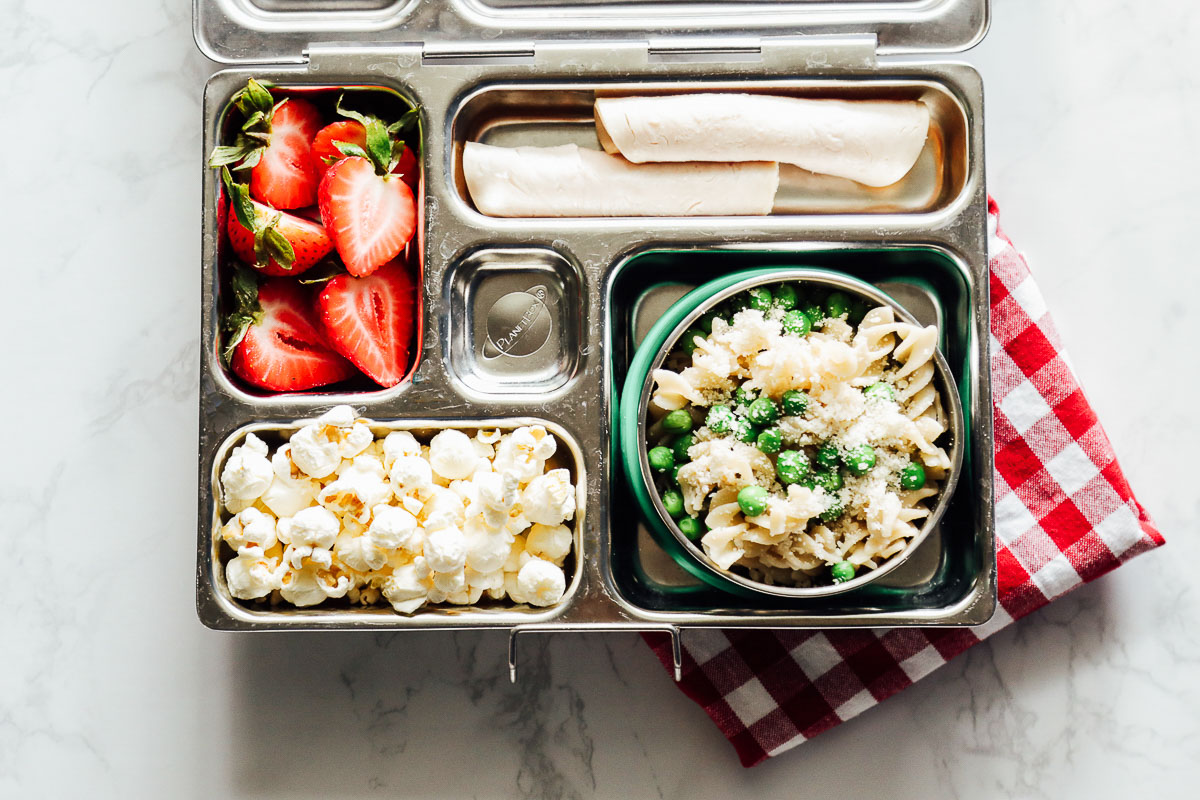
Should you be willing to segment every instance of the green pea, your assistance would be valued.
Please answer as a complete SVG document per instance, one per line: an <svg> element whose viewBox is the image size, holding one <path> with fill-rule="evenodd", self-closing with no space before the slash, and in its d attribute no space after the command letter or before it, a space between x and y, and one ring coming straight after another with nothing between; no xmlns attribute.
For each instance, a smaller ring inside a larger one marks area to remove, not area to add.
<svg viewBox="0 0 1200 800"><path fill-rule="evenodd" d="M774 422L779 416L779 409L776 403L768 397L760 397L751 403L747 412L747 415L751 421L757 425L762 426L768 425Z"/></svg>
<svg viewBox="0 0 1200 800"><path fill-rule="evenodd" d="M686 409L678 409L670 412L663 418L662 423L663 429L670 433L674 433L678 434L687 433L692 430L693 422L691 415Z"/></svg>
<svg viewBox="0 0 1200 800"><path fill-rule="evenodd" d="M698 328L703 331L705 335L711 334L715 320L719 318L724 318L716 311L711 311L701 316L697 323Z"/></svg>
<svg viewBox="0 0 1200 800"><path fill-rule="evenodd" d="M744 384L737 387L734 393L734 399L738 405L749 406L757 397L757 392L747 387Z"/></svg>
<svg viewBox="0 0 1200 800"><path fill-rule="evenodd" d="M837 584L847 582L854 578L856 570L855 566L851 562L843 560L835 564L831 567L831 572L833 583Z"/></svg>
<svg viewBox="0 0 1200 800"><path fill-rule="evenodd" d="M741 489L737 496L738 505L747 517L756 517L766 512L768 496L767 490L759 486L748 486Z"/></svg>
<svg viewBox="0 0 1200 800"><path fill-rule="evenodd" d="M735 420L735 414L729 406L721 404L711 406L706 417L705 424L710 430L716 433L727 433L732 430Z"/></svg>
<svg viewBox="0 0 1200 800"><path fill-rule="evenodd" d="M786 313L783 318L782 323L783 330L787 333L797 336L805 336L810 332L813 326L812 320L804 311L798 310L791 310Z"/></svg>
<svg viewBox="0 0 1200 800"><path fill-rule="evenodd" d="M809 320L812 328L818 327L825 318L825 313L821 306L815 303L810 303L802 306L801 310Z"/></svg>
<svg viewBox="0 0 1200 800"><path fill-rule="evenodd" d="M652 469L658 472L669 472L675 465L674 457L672 452L668 447L662 446L656 446L649 451L648 456L648 460Z"/></svg>
<svg viewBox="0 0 1200 800"><path fill-rule="evenodd" d="M816 485L822 488L829 494L834 494L843 488L844 483L840 472L836 470L818 470L813 473L813 478Z"/></svg>
<svg viewBox="0 0 1200 800"><path fill-rule="evenodd" d="M774 296L775 304L784 309L794 309L798 301L798 295L795 287L789 284L781 284L776 287L774 291Z"/></svg>
<svg viewBox="0 0 1200 800"><path fill-rule="evenodd" d="M776 473L781 483L786 485L800 483L810 474L810 467L809 460L803 452L796 450L789 450L779 453L776 462Z"/></svg>
<svg viewBox="0 0 1200 800"><path fill-rule="evenodd" d="M737 417L733 425L733 434L737 440L747 444L754 444L756 440L759 430L751 421L743 417Z"/></svg>
<svg viewBox="0 0 1200 800"><path fill-rule="evenodd" d="M831 444L827 443L819 448L816 454L815 461L820 468L827 470L834 470L840 465L840 458L836 447Z"/></svg>
<svg viewBox="0 0 1200 800"><path fill-rule="evenodd" d="M926 480L926 475L924 467L920 462L912 462L903 469L900 474L900 484L902 489L909 490L916 490L924 487Z"/></svg>
<svg viewBox="0 0 1200 800"><path fill-rule="evenodd" d="M750 306L750 298L748 293L742 292L730 297L728 301L729 307L732 315Z"/></svg>
<svg viewBox="0 0 1200 800"><path fill-rule="evenodd" d="M668 514L673 518L677 519L684 516L684 504L682 494L674 489L665 491L662 495L662 503Z"/></svg>
<svg viewBox="0 0 1200 800"><path fill-rule="evenodd" d="M771 289L764 286L751 288L748 292L750 307L765 312L771 307L774 298Z"/></svg>
<svg viewBox="0 0 1200 800"><path fill-rule="evenodd" d="M675 461L677 465L682 465L690 460L689 451L695 442L694 436L689 433L684 433L676 438L672 443L671 448Z"/></svg>
<svg viewBox="0 0 1200 800"><path fill-rule="evenodd" d="M809 398L806 393L795 390L788 390L783 395L781 401L783 414L789 416L801 416L806 412L809 402Z"/></svg>
<svg viewBox="0 0 1200 800"><path fill-rule="evenodd" d="M856 297L852 299L847 320L851 325L858 325L869 311L870 307L863 299Z"/></svg>
<svg viewBox="0 0 1200 800"><path fill-rule="evenodd" d="M679 479L678 475L682 465L675 465L671 470L670 474L670 478L671 482L675 485L679 485Z"/></svg>
<svg viewBox="0 0 1200 800"><path fill-rule="evenodd" d="M869 445L862 445L852 449L847 453L846 462L847 469L855 476L860 476L864 475L872 469L876 462L876 456L874 448Z"/></svg>
<svg viewBox="0 0 1200 800"><path fill-rule="evenodd" d="M820 519L825 522L831 522L837 519L843 515L845 511L844 505L840 501L834 503L821 512Z"/></svg>
<svg viewBox="0 0 1200 800"><path fill-rule="evenodd" d="M778 428L769 428L760 432L756 439L756 445L759 450L766 454L774 454L779 452L782 446L782 434Z"/></svg>
<svg viewBox="0 0 1200 800"><path fill-rule="evenodd" d="M883 382L876 382L866 387L863 391L865 398L869 400L884 400L894 402L896 401L896 394L894 389L890 384Z"/></svg>
<svg viewBox="0 0 1200 800"><path fill-rule="evenodd" d="M848 314L850 305L850 298L846 293L839 291L833 291L828 296L825 303L825 310L829 318L837 319Z"/></svg>
<svg viewBox="0 0 1200 800"><path fill-rule="evenodd" d="M677 521L677 525L681 533L690 540L694 540L699 539L703 532L703 528L699 520L693 517L686 517Z"/></svg>
<svg viewBox="0 0 1200 800"><path fill-rule="evenodd" d="M688 355L692 355L697 347L696 338L704 338L705 334L701 330L694 328L690 328L681 336L681 345L684 351Z"/></svg>

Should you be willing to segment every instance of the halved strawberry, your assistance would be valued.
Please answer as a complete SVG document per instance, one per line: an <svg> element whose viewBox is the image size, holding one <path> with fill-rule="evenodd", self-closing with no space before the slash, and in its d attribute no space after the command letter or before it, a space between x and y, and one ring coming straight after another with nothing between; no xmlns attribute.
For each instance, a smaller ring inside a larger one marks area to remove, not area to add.
<svg viewBox="0 0 1200 800"><path fill-rule="evenodd" d="M238 308L224 320L223 326L231 335L223 354L236 374L254 386L275 391L298 391L339 382L357 374L352 364L332 350L320 329L308 291L287 279L271 278L259 284L250 270L238 269L232 287Z"/></svg>
<svg viewBox="0 0 1200 800"><path fill-rule="evenodd" d="M352 119L331 123L320 130L314 138L311 149L316 174L319 181L332 165L347 157L335 143L351 144L366 153L367 137L366 130L362 123ZM406 145L391 167L390 172L401 175L406 183L415 194L417 189L418 175L417 159L412 149Z"/></svg>
<svg viewBox="0 0 1200 800"><path fill-rule="evenodd" d="M342 160L331 167L321 182L318 193L318 203L325 227L349 272L359 277L368 275L398 255L412 237L416 227L416 206L412 192L401 177L385 172L379 174L374 164L366 158L354 156Z"/></svg>
<svg viewBox="0 0 1200 800"><path fill-rule="evenodd" d="M228 214L227 232L231 246L240 260L264 274L276 276L297 275L306 271L332 250L333 244L322 225L286 212L278 211L250 199L247 187L234 181L228 169L222 167L222 179L232 212Z"/></svg>
<svg viewBox="0 0 1200 800"><path fill-rule="evenodd" d="M232 102L242 112L243 121L234 145L217 147L210 158L210 166L216 167L233 164L235 170L251 169L250 191L256 199L278 209L291 209L310 205L315 201L318 177L313 168L310 152L312 140L323 123L314 104L299 98L285 98L277 103L265 85L250 78L246 87L235 95Z"/></svg>
<svg viewBox="0 0 1200 800"><path fill-rule="evenodd" d="M253 203L258 234L245 227L234 213L228 216L228 232L230 244L238 258L261 273L272 276L294 276L305 272L333 249L333 244L322 225L285 212L277 211L258 203ZM280 253L274 253L268 248L263 259L256 252L256 239L261 240L265 231L272 228L290 244L294 256L289 269L287 257Z"/></svg>
<svg viewBox="0 0 1200 800"><path fill-rule="evenodd" d="M270 124L270 138L259 162L253 166L251 174L251 193L259 200L279 209L291 209L310 205L314 202L319 181L312 167L310 151L313 138L323 123L316 107L307 101L289 97L276 106Z"/></svg>
<svg viewBox="0 0 1200 800"><path fill-rule="evenodd" d="M320 319L328 339L335 349L381 386L390 387L399 383L407 372L409 361L409 351L413 340L416 296L413 277L405 264L397 259L381 267L365 278L342 274L328 281L318 297Z"/></svg>

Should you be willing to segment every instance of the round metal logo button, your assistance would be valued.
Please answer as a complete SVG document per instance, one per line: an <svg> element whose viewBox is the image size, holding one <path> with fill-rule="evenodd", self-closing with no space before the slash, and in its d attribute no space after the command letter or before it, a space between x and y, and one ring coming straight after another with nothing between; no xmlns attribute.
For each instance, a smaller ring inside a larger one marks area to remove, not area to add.
<svg viewBox="0 0 1200 800"><path fill-rule="evenodd" d="M486 321L487 341L484 350L484 357L494 358L503 355L514 357L524 357L534 354L544 346L548 340L552 329L552 318L546 305L547 291L545 287L539 285L524 291L508 293L499 298L488 312Z"/></svg>

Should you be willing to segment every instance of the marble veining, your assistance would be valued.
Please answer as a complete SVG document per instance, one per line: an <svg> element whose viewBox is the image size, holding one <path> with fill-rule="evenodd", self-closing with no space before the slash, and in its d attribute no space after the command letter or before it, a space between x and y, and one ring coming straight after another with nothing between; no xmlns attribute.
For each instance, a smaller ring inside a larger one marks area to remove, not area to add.
<svg viewBox="0 0 1200 800"><path fill-rule="evenodd" d="M1200 390L1191 349L1200 336L1200 271L1193 269L1200 105L1194 68L1200 9L1182 0L994 0L994 26L985 44L964 56L983 72L987 91L989 187L1003 205L1003 225L1028 254L1083 382L1138 493L1169 539L1168 548L1143 557L1000 634L875 710L749 772L698 707L683 697L637 636L531 636L521 640L521 681L508 684L505 636L493 633L222 635L201 628L193 610L201 93L212 66L193 47L188 0L130 0L125 3L0 1L0 105L8 110L0 166L5 288L0 294L4 373L0 529L5 554L0 667L0 797L184 797L725 798L734 796L1023 798L1193 796L1200 771L1200 592L1195 578L1200 500L1190 462L1200 447L1194 400Z"/></svg>

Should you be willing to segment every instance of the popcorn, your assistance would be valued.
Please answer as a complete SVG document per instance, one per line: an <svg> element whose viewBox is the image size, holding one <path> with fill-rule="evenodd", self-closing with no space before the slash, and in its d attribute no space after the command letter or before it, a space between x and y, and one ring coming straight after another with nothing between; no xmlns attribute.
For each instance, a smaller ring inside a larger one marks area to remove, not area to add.
<svg viewBox="0 0 1200 800"><path fill-rule="evenodd" d="M513 472L523 484L532 480L544 471L545 463L556 451L556 442L542 426L526 426L517 429L498 444L493 464L496 472Z"/></svg>
<svg viewBox="0 0 1200 800"><path fill-rule="evenodd" d="M537 606L548 606L558 602L565 592L565 577L563 571L557 566L539 558L531 558L520 570L516 582L517 590L527 603Z"/></svg>
<svg viewBox="0 0 1200 800"><path fill-rule="evenodd" d="M240 553L243 549L256 548L261 551L269 549L277 543L276 522L274 517L255 508L251 507L241 511L222 527L221 536L232 548Z"/></svg>
<svg viewBox="0 0 1200 800"><path fill-rule="evenodd" d="M372 521L368 532L376 547L385 550L403 549L415 553L420 553L423 542L423 532L416 517L405 509L388 505L376 505L372 511Z"/></svg>
<svg viewBox="0 0 1200 800"><path fill-rule="evenodd" d="M271 461L275 477L270 486L262 496L262 503L278 517L288 517L313 504L320 488L319 484L311 479L295 465L291 458L291 444L285 444L276 452Z"/></svg>
<svg viewBox="0 0 1200 800"><path fill-rule="evenodd" d="M461 498L455 493L447 488L435 487L430 499L426 501L421 512L420 518L427 533L445 527L460 527L465 521L465 507Z"/></svg>
<svg viewBox="0 0 1200 800"><path fill-rule="evenodd" d="M504 565L510 555L510 544L513 537L502 530L496 531L486 526L482 517L475 517L468 521L464 531L466 546L466 563L468 567L481 572L489 573L499 569Z"/></svg>
<svg viewBox="0 0 1200 800"><path fill-rule="evenodd" d="M428 461L419 455L411 455L405 454L397 456L393 461L389 471L389 476L392 483L393 490L397 497L402 497L406 495L428 493L434 486L432 469ZM385 452L385 464L388 457Z"/></svg>
<svg viewBox="0 0 1200 800"><path fill-rule="evenodd" d="M526 552L550 562L561 567L573 544L573 535L570 529L561 524L552 526L534 524L526 539Z"/></svg>
<svg viewBox="0 0 1200 800"><path fill-rule="evenodd" d="M314 506L302 510L292 517L280 519L277 524L278 539L284 543L329 549L333 545L341 528L341 524L335 515L326 508L319 506Z"/></svg>
<svg viewBox="0 0 1200 800"><path fill-rule="evenodd" d="M384 478L386 474L382 462L373 456L361 455L355 458L349 468L342 470L337 479L322 490L318 496L318 502L338 516L349 516L364 524L370 520L372 507L385 501L391 494L391 488Z"/></svg>
<svg viewBox="0 0 1200 800"><path fill-rule="evenodd" d="M298 467L312 478L324 478L335 471L343 458L352 458L362 452L373 440L373 435L365 422L355 420L355 414L351 407L343 405L334 407L315 422L302 428L291 436L292 457Z"/></svg>
<svg viewBox="0 0 1200 800"><path fill-rule="evenodd" d="M531 522L546 525L556 525L572 518L575 511L575 489L570 480L568 471L564 469L555 469L530 481L523 494L522 503L525 517Z"/></svg>
<svg viewBox="0 0 1200 800"><path fill-rule="evenodd" d="M232 512L237 513L251 506L270 486L274 478L274 471L270 462L267 458L267 444L250 432L242 445L235 447L226 462L220 478L223 491L223 503Z"/></svg>
<svg viewBox="0 0 1200 800"><path fill-rule="evenodd" d="M383 582L381 589L383 596L393 607L397 611L403 613L410 613L425 604L429 589L420 573L418 566L414 563L399 567Z"/></svg>
<svg viewBox="0 0 1200 800"><path fill-rule="evenodd" d="M264 597L272 591L280 588L279 560L265 557L262 546L240 547L238 556L230 560L226 566L226 580L232 597L248 600Z"/></svg>
<svg viewBox="0 0 1200 800"><path fill-rule="evenodd" d="M389 470L399 456L420 456L421 450L421 445L409 431L395 431L388 434L383 441L383 463Z"/></svg>
<svg viewBox="0 0 1200 800"><path fill-rule="evenodd" d="M279 597L297 607L312 606L336 597L361 606L386 601L399 613L411 613L428 604L471 605L485 598L545 606L560 600L567 580L560 567L573 547L573 530L562 522L574 518L576 490L566 469L545 470L558 445L542 426L525 426L507 434L498 431L441 431L425 446L411 433L399 430L378 441L350 406L338 406L299 430L270 457L266 443L252 435L232 451L221 475L225 510L231 514L218 533L238 554L224 564L231 595L244 601Z"/></svg>
<svg viewBox="0 0 1200 800"><path fill-rule="evenodd" d="M338 538L336 546L336 554L339 561L350 569L363 573L379 570L387 563L387 553L379 547L370 535L360 535L356 536L344 534Z"/></svg>
<svg viewBox="0 0 1200 800"><path fill-rule="evenodd" d="M452 480L468 477L473 473L481 458L470 438L459 430L447 429L434 436L430 443L429 460L434 472L444 478Z"/></svg>
<svg viewBox="0 0 1200 800"><path fill-rule="evenodd" d="M439 572L434 574L432 579L434 587L448 595L451 595L466 589L467 585L465 577L464 570L461 568L452 572Z"/></svg>
<svg viewBox="0 0 1200 800"><path fill-rule="evenodd" d="M423 549L424 558L431 569L440 573L444 573L460 571L466 563L467 551L467 542L462 532L454 527L443 527L427 535Z"/></svg>

